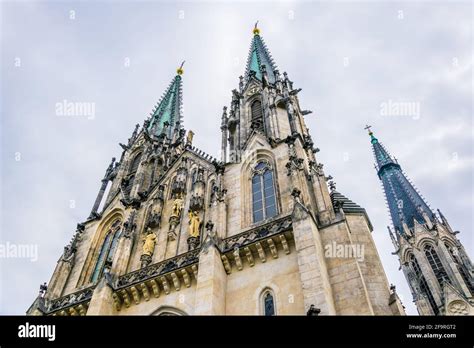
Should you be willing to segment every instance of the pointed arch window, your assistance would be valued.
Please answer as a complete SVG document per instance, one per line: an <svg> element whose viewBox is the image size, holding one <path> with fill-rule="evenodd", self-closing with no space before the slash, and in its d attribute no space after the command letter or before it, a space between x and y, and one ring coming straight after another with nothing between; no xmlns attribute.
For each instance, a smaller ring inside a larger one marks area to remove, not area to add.
<svg viewBox="0 0 474 348"><path fill-rule="evenodd" d="M276 315L275 300L274 296L272 291L268 290L264 291L261 297L263 313L261 313L265 316L272 316Z"/></svg>
<svg viewBox="0 0 474 348"><path fill-rule="evenodd" d="M191 177L192 187L193 189L195 185L198 178L198 170L196 167L192 172Z"/></svg>
<svg viewBox="0 0 474 348"><path fill-rule="evenodd" d="M262 104L260 100L256 100L252 102L251 107L251 127L254 129L259 130L263 132L264 131L263 114Z"/></svg>
<svg viewBox="0 0 474 348"><path fill-rule="evenodd" d="M218 188L215 183L215 180L213 180L210 182L209 189L209 206L210 206L215 202L217 198L216 196Z"/></svg>
<svg viewBox="0 0 474 348"><path fill-rule="evenodd" d="M139 166L142 154L143 153L138 153L133 159L130 166L129 173L130 174L136 173L137 169L138 171L138 166Z"/></svg>
<svg viewBox="0 0 474 348"><path fill-rule="evenodd" d="M444 267L442 264L436 251L432 245L429 244L424 247L425 256L426 256L431 267L441 287L444 281L449 282L451 282L450 281L449 277L448 277Z"/></svg>
<svg viewBox="0 0 474 348"><path fill-rule="evenodd" d="M131 162L130 165L128 173L128 177L126 178L124 190L126 194L126 195L130 195L134 183L135 175L138 169L140 162L142 154L141 152L136 155L135 156Z"/></svg>
<svg viewBox="0 0 474 348"><path fill-rule="evenodd" d="M474 284L472 278L469 274L469 273L464 266L459 256L455 251L455 248L450 245L446 242L445 245L452 258L455 262L457 266L459 272L469 290L470 290L471 294L474 294Z"/></svg>
<svg viewBox="0 0 474 348"><path fill-rule="evenodd" d="M96 282L101 276L103 272L106 265L112 263L115 252L121 232L120 226L122 221L118 220L113 223L111 227L107 233L102 244L94 269L90 278L91 282Z"/></svg>
<svg viewBox="0 0 474 348"><path fill-rule="evenodd" d="M133 175L132 175L127 178L126 178L124 190L126 194L126 195L130 195L130 193L132 189L135 176Z"/></svg>
<svg viewBox="0 0 474 348"><path fill-rule="evenodd" d="M252 179L252 201L253 221L254 223L262 221L277 215L277 211L273 170L267 162L261 161L254 168Z"/></svg>
<svg viewBox="0 0 474 348"><path fill-rule="evenodd" d="M409 258L411 267L415 274L419 284L420 290L426 296L431 307L435 315L439 315L439 310L435 300L423 275L421 271L421 269L418 263L418 262L413 254L411 254Z"/></svg>

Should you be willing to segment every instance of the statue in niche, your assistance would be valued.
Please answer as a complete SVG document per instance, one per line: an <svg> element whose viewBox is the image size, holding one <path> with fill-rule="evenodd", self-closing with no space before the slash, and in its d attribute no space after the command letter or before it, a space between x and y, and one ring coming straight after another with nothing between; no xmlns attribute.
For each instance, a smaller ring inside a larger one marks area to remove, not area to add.
<svg viewBox="0 0 474 348"><path fill-rule="evenodd" d="M199 214L195 211L189 211L189 233L190 237L199 237L200 221L201 223L200 219Z"/></svg>
<svg viewBox="0 0 474 348"><path fill-rule="evenodd" d="M156 242L157 238L155 233L149 228L147 230L147 235L143 238L143 242L142 255L150 256L151 257L153 255Z"/></svg>
<svg viewBox="0 0 474 348"><path fill-rule="evenodd" d="M187 138L186 143L187 145L191 146L192 144L194 133L192 130L189 130L187 134Z"/></svg>
<svg viewBox="0 0 474 348"><path fill-rule="evenodd" d="M182 209L183 209L184 202L180 195L178 195L175 199L173 203L171 217L180 218Z"/></svg>

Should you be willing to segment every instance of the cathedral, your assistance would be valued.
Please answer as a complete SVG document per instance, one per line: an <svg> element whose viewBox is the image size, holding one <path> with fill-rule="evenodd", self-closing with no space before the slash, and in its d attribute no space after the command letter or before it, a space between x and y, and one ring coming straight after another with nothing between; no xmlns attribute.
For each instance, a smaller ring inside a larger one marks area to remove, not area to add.
<svg viewBox="0 0 474 348"><path fill-rule="evenodd" d="M453 230L444 215L438 210L438 217L433 213L424 199L407 178L397 160L391 156L370 130L371 126L367 126L376 163L377 174L382 183L394 230L388 227L389 233L399 259L401 268L408 282L418 312L422 315L474 315L474 296L473 271L472 264L463 246L455 235L460 232Z"/></svg>
<svg viewBox="0 0 474 348"><path fill-rule="evenodd" d="M405 315L404 309L394 287L389 284L372 236L373 227L365 209L338 191L316 156L318 152L303 118L312 112L301 108L298 97L301 89L295 87L287 73L280 74L260 34L259 28L254 27L245 73L233 91L229 107L224 107L220 120L222 145L219 158L214 158L193 145L194 132L183 129L182 101L183 69L182 64L159 102L142 125L137 125L127 142L120 145L123 150L118 162L114 157L106 169L98 194L89 217L78 225L75 233L59 259L49 283L41 286L40 293L26 313L33 315L285 315ZM426 229L417 233L409 229L414 220L401 222L395 240L408 280L426 279L412 286L422 313L433 313L442 300L435 275L426 269L430 263L419 261L421 271L412 276L413 270L405 265L419 258L422 252L411 246L417 242L431 247L431 251L439 250L447 273L437 276L449 283L444 288L448 296L465 296L470 292L462 272L466 257L445 219L439 223L429 216L428 208L416 211L415 228ZM391 182L390 175L398 175L399 166L388 157L377 141L373 140L382 179Z"/></svg>

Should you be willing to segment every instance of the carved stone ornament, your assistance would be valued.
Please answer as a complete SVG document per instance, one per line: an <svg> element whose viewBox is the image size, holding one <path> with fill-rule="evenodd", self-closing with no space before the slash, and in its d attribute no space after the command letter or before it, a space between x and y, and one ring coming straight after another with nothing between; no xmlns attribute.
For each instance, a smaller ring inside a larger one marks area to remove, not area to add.
<svg viewBox="0 0 474 348"><path fill-rule="evenodd" d="M468 304L465 302L461 300L456 300L449 303L448 308L448 312L453 315L468 315L469 313Z"/></svg>
<svg viewBox="0 0 474 348"><path fill-rule="evenodd" d="M196 249L199 245L199 237L190 237L187 239L188 247L188 251L190 251Z"/></svg>

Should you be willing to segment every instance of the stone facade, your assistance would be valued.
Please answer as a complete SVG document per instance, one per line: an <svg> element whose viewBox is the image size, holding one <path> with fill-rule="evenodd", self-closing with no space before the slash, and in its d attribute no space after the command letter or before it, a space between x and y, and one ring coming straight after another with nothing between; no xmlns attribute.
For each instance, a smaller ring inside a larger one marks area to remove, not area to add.
<svg viewBox="0 0 474 348"><path fill-rule="evenodd" d="M219 161L192 146L193 132L186 133L181 126L181 67L157 108L141 128L137 127L123 150L120 161L113 160L106 171L101 189L88 219L79 225L75 235L59 260L48 287L29 309L28 314L57 315L199 315L274 315L306 315L310 307L324 315L349 314L378 315L403 315L404 311L394 288L389 285L371 234L372 227L365 210L335 190L334 184L329 190L322 164L315 157L317 153L303 117L311 112L300 108L296 90L286 73L280 76L256 27L252 42L246 74L240 79L239 88L233 91L230 109L225 107L221 120L222 140L221 157ZM110 189L107 197L103 197L108 184ZM97 212L101 202L105 202L102 211Z"/></svg>

